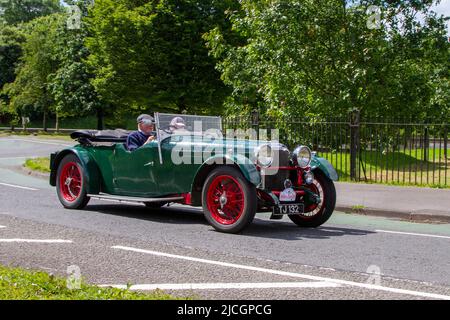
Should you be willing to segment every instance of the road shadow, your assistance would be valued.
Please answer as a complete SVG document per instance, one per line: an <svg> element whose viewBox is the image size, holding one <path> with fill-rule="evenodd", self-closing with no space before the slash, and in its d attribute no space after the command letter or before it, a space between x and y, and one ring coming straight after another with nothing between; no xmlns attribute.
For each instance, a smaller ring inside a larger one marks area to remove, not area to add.
<svg viewBox="0 0 450 320"><path fill-rule="evenodd" d="M325 225L315 229L300 228L290 221L267 220L257 216L252 224L238 235L249 237L259 237L269 239L288 240L293 241L309 239L327 239L345 236L362 236L376 233L372 231L331 226ZM204 216L201 208L184 207L178 206L164 207L160 209L151 209L139 205L117 204L95 204L87 206L85 211L95 212L145 221L170 224L187 225L209 225ZM217 232L211 227L211 232Z"/></svg>
<svg viewBox="0 0 450 320"><path fill-rule="evenodd" d="M317 228L301 228L297 226L292 222L286 221L274 221L255 218L255 219L252 225L241 233L243 236L269 238L281 240L289 240L294 241L309 239L328 239L345 236L363 236L377 233L373 231L350 228L339 227L324 225Z"/></svg>
<svg viewBox="0 0 450 320"><path fill-rule="evenodd" d="M166 207L168 206L158 209L153 209L138 205L118 204L92 204L94 205L89 205L83 210L85 211L103 213L101 214L111 215L140 220L173 224L201 224L206 225L208 224L204 217L201 209L199 209L188 207Z"/></svg>

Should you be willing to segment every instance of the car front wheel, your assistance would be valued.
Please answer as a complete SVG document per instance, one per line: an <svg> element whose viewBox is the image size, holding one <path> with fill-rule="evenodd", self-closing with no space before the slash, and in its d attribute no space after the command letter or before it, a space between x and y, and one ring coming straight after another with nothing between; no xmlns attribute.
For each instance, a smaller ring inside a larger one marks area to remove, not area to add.
<svg viewBox="0 0 450 320"><path fill-rule="evenodd" d="M87 195L86 188L86 182L84 176L83 168L79 159L74 154L69 154L63 158L59 165L57 173L57 194L60 201L63 206L68 209L81 209L86 206L90 199Z"/></svg>
<svg viewBox="0 0 450 320"><path fill-rule="evenodd" d="M202 194L202 202L205 216L209 223L218 231L228 233L237 233L241 231L252 222L256 214L257 202L256 188L246 180L242 174L237 168L231 167L219 167L211 172L205 183Z"/></svg>
<svg viewBox="0 0 450 320"><path fill-rule="evenodd" d="M325 223L331 216L334 211L336 203L336 190L333 182L320 171L314 171L315 178L312 184L307 187L312 191L312 192L320 197L320 203L305 203L305 213L301 215L289 216L290 219L296 224L301 227L312 228L318 227Z"/></svg>

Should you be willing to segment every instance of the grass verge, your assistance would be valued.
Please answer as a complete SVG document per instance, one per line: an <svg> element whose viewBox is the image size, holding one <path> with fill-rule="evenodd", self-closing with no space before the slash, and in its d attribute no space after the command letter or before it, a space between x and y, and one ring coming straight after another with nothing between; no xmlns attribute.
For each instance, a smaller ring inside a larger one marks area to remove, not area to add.
<svg viewBox="0 0 450 320"><path fill-rule="evenodd" d="M373 183L387 185L428 187L437 188L450 188L450 160L445 157L444 149L430 149L426 162L424 159L424 149L415 149L402 152L389 152L385 154L374 151L363 151L360 156L362 160L357 170L361 180L365 183ZM337 170L341 181L348 182L353 182L350 178L350 153L320 153L319 156L327 159Z"/></svg>
<svg viewBox="0 0 450 320"><path fill-rule="evenodd" d="M43 272L35 271L30 271L18 268L11 268L0 265L0 300L173 300L175 298L161 291L156 291L149 293L145 293L133 292L129 290L123 290L111 288L102 288L82 282L81 288L72 290L68 288L66 279L60 278Z"/></svg>
<svg viewBox="0 0 450 320"><path fill-rule="evenodd" d="M50 173L50 160L47 156L47 158L41 158L27 159L25 162L24 167L25 167L33 171L35 171L43 173Z"/></svg>
<svg viewBox="0 0 450 320"><path fill-rule="evenodd" d="M19 136L19 137L45 139L52 140L73 141L74 141L70 136L68 133L47 133L43 131L33 133L21 131L0 131L0 137Z"/></svg>

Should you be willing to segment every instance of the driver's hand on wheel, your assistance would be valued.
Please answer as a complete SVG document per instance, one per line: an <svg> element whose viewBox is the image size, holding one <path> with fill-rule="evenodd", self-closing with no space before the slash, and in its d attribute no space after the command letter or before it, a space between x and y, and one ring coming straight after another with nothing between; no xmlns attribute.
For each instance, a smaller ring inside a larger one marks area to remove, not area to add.
<svg viewBox="0 0 450 320"><path fill-rule="evenodd" d="M147 144L156 140L156 137L154 136L150 136L146 142L145 144Z"/></svg>

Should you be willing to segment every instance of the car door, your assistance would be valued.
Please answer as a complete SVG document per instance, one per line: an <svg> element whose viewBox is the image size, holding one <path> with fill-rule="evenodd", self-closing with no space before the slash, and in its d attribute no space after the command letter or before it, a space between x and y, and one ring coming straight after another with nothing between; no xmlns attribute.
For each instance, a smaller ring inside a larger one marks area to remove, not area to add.
<svg viewBox="0 0 450 320"><path fill-rule="evenodd" d="M201 146L200 149L200 160L194 158L195 156L194 144L195 138L188 136L173 136L166 139L161 143L161 148L163 163L159 166L156 174L158 175L158 189L162 194L166 195L181 194L190 192L195 175L203 162L201 159ZM184 163L181 159L188 160Z"/></svg>
<svg viewBox="0 0 450 320"><path fill-rule="evenodd" d="M159 160L158 146L156 142L152 142L132 152L131 152L126 149L124 144L117 144L114 150L113 171L114 176L113 181L115 188L117 194L124 196L149 197L155 197L159 195L158 191L157 180L155 176L155 166L159 165Z"/></svg>

